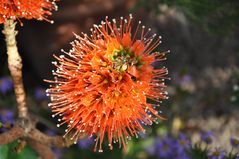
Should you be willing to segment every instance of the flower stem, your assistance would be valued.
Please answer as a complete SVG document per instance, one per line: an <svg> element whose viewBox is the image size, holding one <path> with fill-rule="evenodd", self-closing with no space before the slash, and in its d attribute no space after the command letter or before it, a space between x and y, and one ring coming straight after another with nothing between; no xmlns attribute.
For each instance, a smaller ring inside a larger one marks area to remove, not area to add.
<svg viewBox="0 0 239 159"><path fill-rule="evenodd" d="M5 34L5 39L7 48L8 60L8 65L13 81L14 85L14 89L18 106L18 114L20 118L26 118L28 113L28 110L26 104L26 97L23 85L22 78L22 60L18 52L17 44L16 39L17 31L15 30L16 22L15 22L12 20L8 20L4 23L4 27L3 34Z"/></svg>

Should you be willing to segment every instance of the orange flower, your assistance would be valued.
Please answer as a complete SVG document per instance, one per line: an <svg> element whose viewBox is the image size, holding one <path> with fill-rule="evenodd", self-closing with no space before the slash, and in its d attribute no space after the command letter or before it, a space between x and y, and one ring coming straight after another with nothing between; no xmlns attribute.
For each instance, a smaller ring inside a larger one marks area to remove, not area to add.
<svg viewBox="0 0 239 159"><path fill-rule="evenodd" d="M0 24L5 22L8 19L17 20L15 19L23 18L30 19L45 20L50 22L53 23L53 21L49 21L47 18L48 15L51 15L51 10L55 9L56 11L57 9L57 7L55 3L56 0L0 0Z"/></svg>
<svg viewBox="0 0 239 159"><path fill-rule="evenodd" d="M66 55L62 55L56 58L58 62L53 62L57 69L53 73L55 80L51 82L51 88L47 90L47 94L51 97L51 102L49 105L54 113L53 117L60 115L58 127L66 123L68 127L65 135L70 135L72 140L76 141L83 136L96 136L95 151L99 147L99 152L103 152L102 147L103 140L107 135L109 148L113 149L113 143L117 142L125 147L126 141L133 136L138 136L139 132L145 132L143 125L150 125L154 122L158 123L158 118L163 119L158 114L156 107L161 100L166 99L168 94L162 90L166 87L164 81L168 72L165 67L158 69L154 69L152 63L165 59L165 53L152 52L160 44L160 38L154 40L155 34L150 36L150 29L146 30L139 22L135 32L132 34L131 22L132 16L127 19L120 18L118 25L115 19L111 23L106 16L105 22L101 21L101 25L96 25L91 29L92 35L89 36L85 34L81 36L76 35L77 40L72 43L72 49L68 52L63 51Z"/></svg>

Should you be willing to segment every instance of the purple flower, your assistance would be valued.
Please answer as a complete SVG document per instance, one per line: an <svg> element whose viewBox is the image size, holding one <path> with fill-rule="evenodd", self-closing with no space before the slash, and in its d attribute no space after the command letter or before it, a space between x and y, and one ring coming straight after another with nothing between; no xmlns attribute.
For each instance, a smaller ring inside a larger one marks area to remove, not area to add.
<svg viewBox="0 0 239 159"><path fill-rule="evenodd" d="M146 148L146 152L150 155L152 156L155 155L156 151L154 144L152 145L151 145Z"/></svg>
<svg viewBox="0 0 239 159"><path fill-rule="evenodd" d="M235 138L231 138L230 141L232 147L234 148L238 148L239 146L239 139Z"/></svg>
<svg viewBox="0 0 239 159"><path fill-rule="evenodd" d="M207 144L211 144L212 143L212 139L213 135L212 131L209 131L205 133L201 133L201 140Z"/></svg>
<svg viewBox="0 0 239 159"><path fill-rule="evenodd" d="M237 159L239 159L239 153L236 158Z"/></svg>
<svg viewBox="0 0 239 159"><path fill-rule="evenodd" d="M79 148L84 149L86 149L90 147L93 142L93 139L91 138L83 138L85 139L81 139L78 143L79 144L77 144Z"/></svg>
<svg viewBox="0 0 239 159"><path fill-rule="evenodd" d="M156 146L156 153L158 154L155 154L159 157L164 158L172 158L172 156L174 156L175 151L173 151L173 148L176 142L170 137L168 136L167 136L162 139L158 139L160 140L156 143L155 148Z"/></svg>
<svg viewBox="0 0 239 159"><path fill-rule="evenodd" d="M3 123L3 127L0 128L0 132L4 132L8 130L14 123L14 113L12 111L6 110L4 110L0 112L0 122Z"/></svg>
<svg viewBox="0 0 239 159"><path fill-rule="evenodd" d="M46 96L45 89L38 87L35 89L34 96L36 100L44 100L49 98Z"/></svg>
<svg viewBox="0 0 239 159"><path fill-rule="evenodd" d="M189 154L188 156L187 152L191 147L191 143L189 139L183 134L180 134L178 138L179 139L175 139L169 135L166 136L162 138L159 138L159 137L155 139L153 144L145 149L151 156L156 156L161 159L161 158L168 159L168 158L173 159L190 159Z"/></svg>
<svg viewBox="0 0 239 159"><path fill-rule="evenodd" d="M0 112L0 121L4 123L8 123L13 124L14 122L14 113L12 111L6 110L2 110L4 111Z"/></svg>
<svg viewBox="0 0 239 159"><path fill-rule="evenodd" d="M178 144L176 144L177 148L179 149L179 148L187 150L190 148L191 148L191 142L190 141L184 134L180 133L178 138L177 141Z"/></svg>
<svg viewBox="0 0 239 159"><path fill-rule="evenodd" d="M181 83L186 83L191 82L192 78L191 76L186 74L187 75L182 76L181 79Z"/></svg>
<svg viewBox="0 0 239 159"><path fill-rule="evenodd" d="M10 77L3 77L1 78L0 79L0 92L3 94L5 94L9 91L13 89L13 83Z"/></svg>
<svg viewBox="0 0 239 159"><path fill-rule="evenodd" d="M186 152L180 154L177 154L176 158L175 156L174 159L191 159L186 153Z"/></svg>
<svg viewBox="0 0 239 159"><path fill-rule="evenodd" d="M174 159L190 159L190 158L187 153L187 152L191 147L191 143L190 141L184 134L180 133L177 140L176 141L175 145L174 143L174 147L173 151L175 155Z"/></svg>
<svg viewBox="0 0 239 159"><path fill-rule="evenodd" d="M55 155L57 159L60 159L62 156L63 152L61 151L64 151L58 148L52 148L52 150Z"/></svg>
<svg viewBox="0 0 239 159"><path fill-rule="evenodd" d="M51 136L55 136L57 133L55 131L48 129L44 132L48 135Z"/></svg>
<svg viewBox="0 0 239 159"><path fill-rule="evenodd" d="M209 152L208 157L209 155L210 159L224 159L225 155L225 151L219 148L217 148L214 150Z"/></svg>

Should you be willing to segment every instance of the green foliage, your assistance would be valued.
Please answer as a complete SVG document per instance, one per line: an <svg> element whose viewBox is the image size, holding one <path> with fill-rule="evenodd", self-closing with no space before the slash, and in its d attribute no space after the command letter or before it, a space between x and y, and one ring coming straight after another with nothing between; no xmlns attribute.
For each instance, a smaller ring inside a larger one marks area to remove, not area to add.
<svg viewBox="0 0 239 159"><path fill-rule="evenodd" d="M8 145L4 145L0 146L0 159L7 159L8 157L8 153L9 149Z"/></svg>
<svg viewBox="0 0 239 159"><path fill-rule="evenodd" d="M181 0L176 1L164 0L169 2L173 5L175 5L182 9L186 14L189 18L201 25L206 29L213 32L218 33L224 34L229 32L236 27L237 23L238 25L239 12L238 7L239 9L239 3L238 1L230 0L224 0L220 1L216 0Z"/></svg>
<svg viewBox="0 0 239 159"><path fill-rule="evenodd" d="M186 16L197 24L201 26L205 29L210 32L222 34L227 34L231 32L239 23L238 18L239 20L239 1L233 0L220 0L222 1L216 0L149 0L151 1L145 0L140 0L136 8L143 7L147 10L153 11L157 14L160 13L159 6L160 5L166 4L166 5L174 7L180 10L185 13Z"/></svg>
<svg viewBox="0 0 239 159"><path fill-rule="evenodd" d="M25 158L30 159L37 159L38 156L37 155L29 146L26 146L20 153L16 153L15 150L16 147L18 143L16 142L11 143L6 145L1 145L0 148L0 159L27 159Z"/></svg>
<svg viewBox="0 0 239 159"><path fill-rule="evenodd" d="M202 149L204 148L201 148L200 144L195 144L189 152L189 156L190 155L192 159L208 159L208 149L206 148Z"/></svg>
<svg viewBox="0 0 239 159"><path fill-rule="evenodd" d="M146 154L145 149L148 147L153 143L153 138L148 138L144 140L130 141L127 146L127 156L126 154L125 159L131 159L136 157L137 158L139 157L137 156L144 155L145 152Z"/></svg>

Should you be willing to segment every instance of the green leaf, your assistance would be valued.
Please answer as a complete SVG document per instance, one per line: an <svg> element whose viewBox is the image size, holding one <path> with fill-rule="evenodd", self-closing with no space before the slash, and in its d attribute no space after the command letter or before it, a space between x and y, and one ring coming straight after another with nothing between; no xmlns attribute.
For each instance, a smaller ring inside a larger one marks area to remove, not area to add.
<svg viewBox="0 0 239 159"><path fill-rule="evenodd" d="M0 148L0 159L27 159L25 158L30 159L37 159L38 157L38 156L34 150L33 150L28 146L25 147L20 153L16 153L14 149L15 149L18 144L18 143L19 142L15 141L11 143L6 145L1 145Z"/></svg>
<svg viewBox="0 0 239 159"><path fill-rule="evenodd" d="M1 145L0 148L0 159L7 159L8 157L8 149L9 151L8 145Z"/></svg>
<svg viewBox="0 0 239 159"><path fill-rule="evenodd" d="M27 159L25 158L30 159L37 159L38 156L37 155L35 151L33 150L28 146L27 146L21 151L23 152L18 153L14 152L14 149L11 149L9 152L8 159Z"/></svg>

